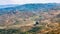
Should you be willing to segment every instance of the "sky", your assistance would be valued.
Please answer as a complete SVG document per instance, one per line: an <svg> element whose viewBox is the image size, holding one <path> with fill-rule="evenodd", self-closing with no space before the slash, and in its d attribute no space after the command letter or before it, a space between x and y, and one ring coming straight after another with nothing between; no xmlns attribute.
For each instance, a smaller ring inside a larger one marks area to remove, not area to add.
<svg viewBox="0 0 60 34"><path fill-rule="evenodd" d="M11 4L23 4L34 3L60 3L60 0L0 0L0 5Z"/></svg>

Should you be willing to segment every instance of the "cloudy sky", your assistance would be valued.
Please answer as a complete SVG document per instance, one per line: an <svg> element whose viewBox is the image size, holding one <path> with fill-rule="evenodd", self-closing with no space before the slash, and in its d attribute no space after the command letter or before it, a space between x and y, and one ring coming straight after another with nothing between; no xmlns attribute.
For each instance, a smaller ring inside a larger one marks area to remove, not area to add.
<svg viewBox="0 0 60 34"><path fill-rule="evenodd" d="M32 3L60 3L60 0L0 0L0 5L3 4L3 5L6 4L21 4Z"/></svg>

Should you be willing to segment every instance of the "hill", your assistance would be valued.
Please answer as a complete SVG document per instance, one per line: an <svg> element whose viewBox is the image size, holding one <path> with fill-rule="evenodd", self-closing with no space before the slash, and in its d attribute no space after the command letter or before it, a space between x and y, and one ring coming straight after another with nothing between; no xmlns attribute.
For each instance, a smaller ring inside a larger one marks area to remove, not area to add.
<svg viewBox="0 0 60 34"><path fill-rule="evenodd" d="M1 8L0 6L0 14L5 14L9 12L13 12L17 10L18 11L22 11L20 12L25 11L23 12L29 11L33 11L31 12L35 11L33 12L42 11L55 10L59 10L60 8L59 9L60 5L60 4L50 3L47 4L30 4L18 5L5 5L5 8ZM4 7L3 5L2 7Z"/></svg>
<svg viewBox="0 0 60 34"><path fill-rule="evenodd" d="M11 5L8 6L6 5L8 7L0 8L0 34L6 34L4 33L11 34L60 34L60 4L56 3L58 4L54 3L50 3L46 4L31 4L17 5L18 6L14 5L13 6Z"/></svg>

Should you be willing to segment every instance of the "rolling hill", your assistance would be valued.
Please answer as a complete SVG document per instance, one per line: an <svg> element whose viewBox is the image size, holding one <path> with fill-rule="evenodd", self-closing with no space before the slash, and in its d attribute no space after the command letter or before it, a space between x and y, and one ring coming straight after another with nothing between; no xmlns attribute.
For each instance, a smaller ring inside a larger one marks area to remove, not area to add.
<svg viewBox="0 0 60 34"><path fill-rule="evenodd" d="M60 4L50 3L46 4L30 4L18 5L7 5L3 6L5 5L1 6L0 7L0 14L5 14L9 12L12 12L17 10L18 11L22 11L20 12L24 11L24 12L28 11L32 11L37 12L38 11L42 11L55 10L59 10L60 8L59 9L60 5ZM1 7L2 7L2 8L1 9ZM3 9L3 7L4 7L4 8Z"/></svg>
<svg viewBox="0 0 60 34"><path fill-rule="evenodd" d="M11 34L60 34L60 3L49 3L45 4L31 4L17 5L0 5L0 34L6 34L4 33Z"/></svg>

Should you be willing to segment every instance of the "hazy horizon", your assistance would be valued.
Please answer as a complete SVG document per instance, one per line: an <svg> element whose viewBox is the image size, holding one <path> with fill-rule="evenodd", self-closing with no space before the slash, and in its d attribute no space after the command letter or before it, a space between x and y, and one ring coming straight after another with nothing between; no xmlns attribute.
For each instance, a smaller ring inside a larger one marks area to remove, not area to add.
<svg viewBox="0 0 60 34"><path fill-rule="evenodd" d="M39 1L36 0L0 0L1 1L0 4L1 5L12 4L24 4L35 3L60 3L60 0L37 0Z"/></svg>

